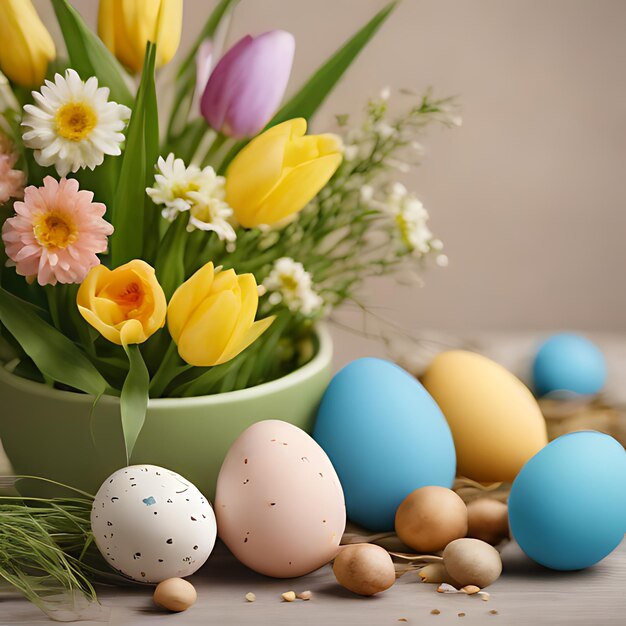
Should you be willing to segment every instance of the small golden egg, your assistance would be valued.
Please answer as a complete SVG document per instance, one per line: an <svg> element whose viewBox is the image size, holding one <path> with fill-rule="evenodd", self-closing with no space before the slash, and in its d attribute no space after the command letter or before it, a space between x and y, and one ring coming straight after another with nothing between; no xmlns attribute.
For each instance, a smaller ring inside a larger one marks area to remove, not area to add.
<svg viewBox="0 0 626 626"><path fill-rule="evenodd" d="M437 486L427 486L415 490L407 496L397 509L395 520L395 530L401 541L419 553L436 552L442 550L453 540L466 536L468 525L467 507L463 501L456 493L449 489Z"/></svg>
<svg viewBox="0 0 626 626"><path fill-rule="evenodd" d="M157 585L153 597L154 602L159 606L168 610L176 612L185 611L195 603L197 599L197 594L193 585L187 581L181 578L171 578L163 581Z"/></svg>
<svg viewBox="0 0 626 626"><path fill-rule="evenodd" d="M345 588L359 595L370 596L383 591L392 586L396 580L393 562L387 551L382 547L372 544L363 543L351 545L342 548L335 559L333 566L333 571L338 582Z"/></svg>

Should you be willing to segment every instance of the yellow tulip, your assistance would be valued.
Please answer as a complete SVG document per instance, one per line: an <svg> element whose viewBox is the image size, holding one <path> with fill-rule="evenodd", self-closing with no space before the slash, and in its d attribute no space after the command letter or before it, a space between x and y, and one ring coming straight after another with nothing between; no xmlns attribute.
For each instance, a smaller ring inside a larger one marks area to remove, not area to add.
<svg viewBox="0 0 626 626"><path fill-rule="evenodd" d="M110 341L119 345L137 344L145 341L165 324L167 305L164 293L156 278L154 269L142 260L134 260L113 270L99 264L92 268L78 290L77 303L80 312L84 319Z"/></svg>
<svg viewBox="0 0 626 626"><path fill-rule="evenodd" d="M156 65L160 66L169 62L175 54L180 42L182 26L183 0L100 0L98 24L98 31L101 39L118 60L130 70L137 74L142 68L147 41L156 42Z"/></svg>
<svg viewBox="0 0 626 626"><path fill-rule="evenodd" d="M55 46L51 37L43 24L30 0L0 0L0 69L12 82L25 87L37 87L43 83L49 62L55 58Z"/></svg>
<svg viewBox="0 0 626 626"><path fill-rule="evenodd" d="M276 125L255 138L237 155L228 168L226 180L226 200L233 210L237 221L243 226L249 228L261 225L272 225L298 212L324 187L340 165L342 158L342 146L339 138L331 134L305 136L307 124L304 119L298 118Z"/></svg>
<svg viewBox="0 0 626 626"><path fill-rule="evenodd" d="M175 291L168 306L168 326L170 334L177 346L180 357L189 364L196 366L212 366L224 363L235 357L257 339L273 323L273 317L254 322L258 304L258 293L256 281L252 274L237 275L234 270L216 271L210 261L194 274Z"/></svg>

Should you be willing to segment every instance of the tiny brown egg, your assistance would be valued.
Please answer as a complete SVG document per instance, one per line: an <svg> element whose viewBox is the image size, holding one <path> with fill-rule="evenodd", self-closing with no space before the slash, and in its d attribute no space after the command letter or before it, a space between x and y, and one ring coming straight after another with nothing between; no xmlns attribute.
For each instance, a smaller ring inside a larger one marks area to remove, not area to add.
<svg viewBox="0 0 626 626"><path fill-rule="evenodd" d="M506 504L489 498L480 498L471 502L467 505L468 517L468 537L479 539L493 545L497 545L501 541L509 537L508 508Z"/></svg>
<svg viewBox="0 0 626 626"><path fill-rule="evenodd" d="M397 509L395 520L395 530L402 542L418 552L435 552L444 549L447 544L456 539L466 536L468 523L466 506L462 499L452 490L437 486L427 486L415 490L406 497Z"/></svg>
<svg viewBox="0 0 626 626"><path fill-rule="evenodd" d="M502 562L499 552L491 545L478 539L468 538L462 538L451 542L443 552L443 562L447 571L461 586L472 585L483 588L493 583L500 576L502 569Z"/></svg>
<svg viewBox="0 0 626 626"><path fill-rule="evenodd" d="M384 591L393 585L395 581L395 569L391 557L385 549L373 544L364 543L351 545L342 548L335 559L333 566L333 571L339 584L358 595L369 596Z"/></svg>
<svg viewBox="0 0 626 626"><path fill-rule="evenodd" d="M159 583L156 588L153 597L154 602L158 605L168 610L176 612L185 611L195 603L197 599L197 594L193 585L187 581L181 578L170 578Z"/></svg>

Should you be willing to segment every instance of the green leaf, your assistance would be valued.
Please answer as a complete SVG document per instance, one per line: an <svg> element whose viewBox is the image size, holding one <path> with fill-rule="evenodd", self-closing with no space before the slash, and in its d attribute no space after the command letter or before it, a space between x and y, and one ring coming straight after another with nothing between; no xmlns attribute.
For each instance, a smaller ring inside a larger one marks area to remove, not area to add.
<svg viewBox="0 0 626 626"><path fill-rule="evenodd" d="M83 352L68 338L38 316L29 305L0 287L0 320L33 361L44 376L92 395L97 396L105 392L108 388L107 382Z"/></svg>
<svg viewBox="0 0 626 626"><path fill-rule="evenodd" d="M123 386L120 399L121 417L127 463L129 463L137 440L145 421L148 400L149 374L137 344L124 346L129 362L129 371Z"/></svg>
<svg viewBox="0 0 626 626"><path fill-rule="evenodd" d="M145 194L147 147L154 153L154 136L156 119L153 114L154 71L156 52L156 46L148 42L145 56L142 76L135 103L127 131L126 146L124 151L111 220L115 229L110 241L112 267L117 267L133 259L142 257L144 236L144 228Z"/></svg>
<svg viewBox="0 0 626 626"><path fill-rule="evenodd" d="M390 3L377 14L318 69L301 89L281 108L268 125L270 127L295 117L302 117L310 119L361 51L388 17L397 4L397 0Z"/></svg>
<svg viewBox="0 0 626 626"><path fill-rule="evenodd" d="M284 121L298 117L304 117L308 122L355 59L395 8L398 0L394 0L387 5L326 61L309 79L291 99L279 110L266 127L267 129ZM224 172L227 166L242 148L246 145L247 141L241 141L234 145L228 153L220 166L220 172Z"/></svg>
<svg viewBox="0 0 626 626"><path fill-rule="evenodd" d="M99 38L88 28L79 14L66 0L51 0L64 38L70 60L70 66L77 71L84 80L91 76L96 76L100 84L109 88L112 100L130 106L132 102L132 95L124 79L124 70Z"/></svg>
<svg viewBox="0 0 626 626"><path fill-rule="evenodd" d="M196 82L196 76L195 57L200 46L205 40L213 37L222 21L229 10L233 9L239 0L220 0L208 19L179 68L174 91L176 95L168 127L168 143L172 142L174 138L184 132L192 105ZM204 131L208 130L208 126L204 123Z"/></svg>
<svg viewBox="0 0 626 626"><path fill-rule="evenodd" d="M186 228L188 217L186 214L179 214L174 221L169 227L160 245L156 260L155 269L157 278L168 300L177 288L184 280L185 273L184 262L184 253L188 235Z"/></svg>

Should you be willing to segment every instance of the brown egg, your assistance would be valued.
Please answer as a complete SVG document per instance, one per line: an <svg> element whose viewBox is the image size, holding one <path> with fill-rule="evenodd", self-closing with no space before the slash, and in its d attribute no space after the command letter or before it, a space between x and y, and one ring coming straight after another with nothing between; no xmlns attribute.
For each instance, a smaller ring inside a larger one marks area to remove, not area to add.
<svg viewBox="0 0 626 626"><path fill-rule="evenodd" d="M168 610L176 612L185 611L195 603L197 599L197 594L193 585L187 581L181 578L171 578L163 581L157 585L154 594L153 599L156 604Z"/></svg>
<svg viewBox="0 0 626 626"><path fill-rule="evenodd" d="M377 545L364 543L351 545L342 548L334 561L333 570L336 578L340 585L357 594L365 596L371 596L387 589L393 585L396 579L394 566L391 557L385 549Z"/></svg>
<svg viewBox="0 0 626 626"><path fill-rule="evenodd" d="M468 517L468 529L467 536L478 539L494 545L509 537L508 508L506 504L489 498L480 498L471 502L467 505Z"/></svg>
<svg viewBox="0 0 626 626"><path fill-rule="evenodd" d="M437 486L427 486L418 489L409 494L400 505L397 510L395 518L395 530L402 542L418 552L435 552L444 549L448 543L456 539L466 536L468 524L467 509L463 501L456 493L449 489Z"/></svg>
<svg viewBox="0 0 626 626"><path fill-rule="evenodd" d="M493 546L477 539L469 538L460 538L447 545L443 553L443 563L448 573L462 586L475 585L482 589L495 581L500 576L502 569L502 563L500 555Z"/></svg>

